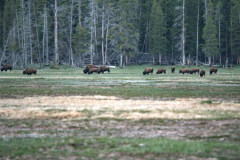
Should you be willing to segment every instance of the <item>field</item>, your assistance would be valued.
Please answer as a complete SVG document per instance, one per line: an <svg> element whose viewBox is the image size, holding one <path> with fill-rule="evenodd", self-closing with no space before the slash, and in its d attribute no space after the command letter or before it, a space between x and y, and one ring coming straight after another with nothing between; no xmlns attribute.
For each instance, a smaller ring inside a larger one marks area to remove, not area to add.
<svg viewBox="0 0 240 160"><path fill-rule="evenodd" d="M240 68L224 69L220 68L217 74L210 76L208 67L199 67L206 70L206 77L201 77L197 74L179 74L180 65L176 69L176 73L172 74L169 66L162 66L167 69L167 74L155 75L158 66L154 66L154 74L142 76L145 65L138 66L129 66L123 69L111 69L111 73L86 75L82 73L83 68L38 69L37 75L28 76L22 74L22 70L16 70L0 73L0 159L121 159L220 159L239 159L240 155Z"/></svg>

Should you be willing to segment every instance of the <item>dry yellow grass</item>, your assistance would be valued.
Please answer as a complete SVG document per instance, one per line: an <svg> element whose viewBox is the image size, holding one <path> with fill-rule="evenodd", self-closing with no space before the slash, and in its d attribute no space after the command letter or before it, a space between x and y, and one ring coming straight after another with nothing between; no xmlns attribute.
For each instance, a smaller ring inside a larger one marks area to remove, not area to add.
<svg viewBox="0 0 240 160"><path fill-rule="evenodd" d="M124 99L120 99L116 97L98 96L61 96L57 97L44 96L40 97L27 97L23 99L0 99L0 106L1 107L0 114L0 118L18 119L25 118L111 118L140 119L154 118L175 119L188 119L211 118L212 115L208 114L208 111L227 111L236 112L236 114L240 113L240 104L229 101L230 102L220 102L216 101L212 104L201 104L202 101L206 101L207 99L180 98L173 100L156 100ZM91 111L87 114L86 111Z"/></svg>

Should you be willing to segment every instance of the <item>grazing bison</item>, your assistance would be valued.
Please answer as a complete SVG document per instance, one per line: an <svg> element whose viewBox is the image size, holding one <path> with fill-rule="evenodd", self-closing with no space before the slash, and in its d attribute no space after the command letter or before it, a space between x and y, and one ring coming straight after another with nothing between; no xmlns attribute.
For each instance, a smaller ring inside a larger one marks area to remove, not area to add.
<svg viewBox="0 0 240 160"><path fill-rule="evenodd" d="M171 66L171 72L174 73L175 71L175 67L173 66Z"/></svg>
<svg viewBox="0 0 240 160"><path fill-rule="evenodd" d="M196 73L194 74L198 73L199 75L199 69L197 68L193 68L190 70L190 74Z"/></svg>
<svg viewBox="0 0 240 160"><path fill-rule="evenodd" d="M3 71L6 70L4 71L10 70L11 71L12 70L12 66L10 65L4 65L1 69L1 71Z"/></svg>
<svg viewBox="0 0 240 160"><path fill-rule="evenodd" d="M181 70L180 68L179 73L185 74L186 73L190 73L190 70L185 68L182 69Z"/></svg>
<svg viewBox="0 0 240 160"><path fill-rule="evenodd" d="M213 73L217 73L218 69L213 67L211 67L210 70L210 75Z"/></svg>
<svg viewBox="0 0 240 160"><path fill-rule="evenodd" d="M205 75L205 70L201 70L200 73L200 77L206 76Z"/></svg>
<svg viewBox="0 0 240 160"><path fill-rule="evenodd" d="M161 68L157 70L159 71L156 72L156 74L160 74L165 73L166 75L166 69Z"/></svg>
<svg viewBox="0 0 240 160"><path fill-rule="evenodd" d="M99 72L99 68L89 68L88 74L92 74L94 72L98 73Z"/></svg>
<svg viewBox="0 0 240 160"><path fill-rule="evenodd" d="M83 71L84 74L88 73L90 68L99 68L97 66L93 65L86 65L85 69Z"/></svg>
<svg viewBox="0 0 240 160"><path fill-rule="evenodd" d="M152 67L148 67L143 71L143 75L146 75L147 73L147 76L150 72L152 75L153 71L153 68Z"/></svg>
<svg viewBox="0 0 240 160"><path fill-rule="evenodd" d="M28 68L24 70L23 73L24 74L31 75L32 74L36 74L37 73L36 69L32 68Z"/></svg>
<svg viewBox="0 0 240 160"><path fill-rule="evenodd" d="M105 73L103 72L108 71L108 74L110 72L110 68L106 66L101 66L99 69L98 73Z"/></svg>

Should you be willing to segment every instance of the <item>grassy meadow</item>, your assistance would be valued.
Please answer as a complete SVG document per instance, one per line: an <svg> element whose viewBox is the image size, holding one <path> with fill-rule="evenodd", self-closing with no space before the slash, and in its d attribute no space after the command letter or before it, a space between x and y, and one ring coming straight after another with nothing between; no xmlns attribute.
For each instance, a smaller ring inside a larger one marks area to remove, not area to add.
<svg viewBox="0 0 240 160"><path fill-rule="evenodd" d="M124 69L112 68L110 73L98 74L83 74L83 68L67 68L53 69L43 68L37 70L37 75L23 75L21 70L16 69L11 72L0 72L0 159L180 159L206 159L210 158L217 159L238 159L240 154L240 67L234 67L230 69L219 68L217 74L209 75L209 68L204 66L198 68L206 70L206 77L201 77L197 74L179 74L178 72L181 66L176 66L176 71L172 74L169 66L153 66L155 74L145 75L141 74L147 65L126 66ZM167 74L156 75L157 68L167 68Z"/></svg>

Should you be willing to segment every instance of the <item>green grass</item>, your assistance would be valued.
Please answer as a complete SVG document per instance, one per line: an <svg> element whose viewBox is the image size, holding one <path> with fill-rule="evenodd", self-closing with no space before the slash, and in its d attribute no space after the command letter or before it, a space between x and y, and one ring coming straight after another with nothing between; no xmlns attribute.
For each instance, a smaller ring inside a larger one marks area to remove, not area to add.
<svg viewBox="0 0 240 160"><path fill-rule="evenodd" d="M17 157L32 156L30 157L37 156L38 158L55 157L69 157L73 156L84 157L94 159L102 159L111 153L118 153L122 156L144 157L149 154L156 156L165 155L165 156L176 155L183 154L188 156L193 155L199 157L215 157L221 159L235 159L240 156L240 145L233 143L221 143L213 141L204 142L196 141L189 141L189 142L178 140L173 140L162 138L156 138L152 139L144 138L109 138L105 137L87 138L82 138L73 137L69 138L42 138L44 139L36 138L17 138L6 140L0 139L0 158L8 157L12 158ZM121 157L115 157L117 159Z"/></svg>
<svg viewBox="0 0 240 160"><path fill-rule="evenodd" d="M190 86L183 87L179 86L173 87L164 87L144 86L140 87L136 86L111 86L106 88L98 87L84 87L62 86L57 87L45 86L33 86L35 87L29 86L12 86L6 87L0 87L0 97L16 97L35 96L44 95L48 96L69 95L95 95L114 96L126 98L140 97L147 98L205 98L203 97L212 98L231 99L235 100L239 100L240 91L238 87L216 87L218 88L213 87L201 86L203 87L195 86Z"/></svg>
<svg viewBox="0 0 240 160"><path fill-rule="evenodd" d="M207 100L205 101L201 101L201 104L212 104L212 101L211 100Z"/></svg>
<svg viewBox="0 0 240 160"><path fill-rule="evenodd" d="M83 74L82 68L50 69L39 69L36 75L29 76L23 75L21 70L13 70L13 72L2 72L0 75L0 97L19 97L41 95L47 95L51 96L62 95L104 95L108 96L110 95L128 98L139 97L156 98L197 97L220 98L226 99L230 98L239 101L240 97L240 68L237 67L232 70L228 69L219 69L218 74L210 76L207 72L206 77L200 78L198 74L179 74L178 71L182 66L176 66L176 73L172 74L169 66L154 66L154 74L150 75L143 76L142 72L146 66L129 66L124 69L111 69L111 73L99 74L93 74L91 75ZM157 68L167 68L167 74L159 75L155 74ZM206 70L210 69L206 67L199 67Z"/></svg>

